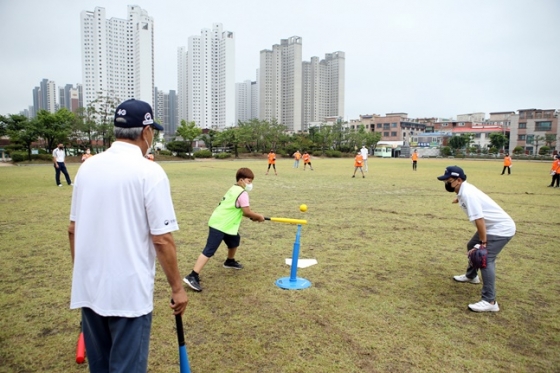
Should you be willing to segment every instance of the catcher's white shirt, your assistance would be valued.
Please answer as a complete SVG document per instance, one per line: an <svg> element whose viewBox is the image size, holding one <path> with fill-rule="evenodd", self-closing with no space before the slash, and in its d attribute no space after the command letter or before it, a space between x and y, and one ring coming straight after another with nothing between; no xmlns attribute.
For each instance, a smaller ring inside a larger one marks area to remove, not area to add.
<svg viewBox="0 0 560 373"><path fill-rule="evenodd" d="M469 221L473 222L477 219L483 218L485 223L487 234L503 237L512 237L516 231L516 227L512 218L492 199L473 185L465 181L461 185L458 195L458 202L463 211L467 214Z"/></svg>

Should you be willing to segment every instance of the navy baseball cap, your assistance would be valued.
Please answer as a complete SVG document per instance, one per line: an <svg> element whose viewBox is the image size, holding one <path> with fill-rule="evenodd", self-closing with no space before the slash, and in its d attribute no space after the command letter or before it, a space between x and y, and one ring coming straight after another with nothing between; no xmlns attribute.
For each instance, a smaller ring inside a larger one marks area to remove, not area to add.
<svg viewBox="0 0 560 373"><path fill-rule="evenodd" d="M128 128L143 127L148 125L160 131L165 130L162 126L154 121L152 108L149 104L140 100L130 99L123 102L116 108L114 122L114 126L124 128Z"/></svg>
<svg viewBox="0 0 560 373"><path fill-rule="evenodd" d="M460 167L456 166L448 166L445 170L445 171L444 175L437 177L438 180L442 181L446 180L451 177L457 178L461 178L464 182L467 178L467 177L464 173L464 172Z"/></svg>

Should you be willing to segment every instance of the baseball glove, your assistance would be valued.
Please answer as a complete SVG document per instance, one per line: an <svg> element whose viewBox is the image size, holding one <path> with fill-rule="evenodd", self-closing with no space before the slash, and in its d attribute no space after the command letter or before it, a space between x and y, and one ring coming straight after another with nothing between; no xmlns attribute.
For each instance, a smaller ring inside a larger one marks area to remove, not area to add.
<svg viewBox="0 0 560 373"><path fill-rule="evenodd" d="M469 263L474 269L486 268L487 264L487 255L488 253L486 247L483 245L475 245L474 249L468 252Z"/></svg>

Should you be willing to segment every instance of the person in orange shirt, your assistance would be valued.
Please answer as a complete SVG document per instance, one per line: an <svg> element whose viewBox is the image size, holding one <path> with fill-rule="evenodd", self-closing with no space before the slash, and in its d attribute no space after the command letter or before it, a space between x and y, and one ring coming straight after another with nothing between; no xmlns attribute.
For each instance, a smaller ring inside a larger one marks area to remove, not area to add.
<svg viewBox="0 0 560 373"><path fill-rule="evenodd" d="M413 171L416 171L417 169L418 154L416 148L411 156L412 161L412 165Z"/></svg>
<svg viewBox="0 0 560 373"><path fill-rule="evenodd" d="M294 164L293 168L299 168L299 163L301 156L301 154L298 149L293 155L294 160Z"/></svg>
<svg viewBox="0 0 560 373"><path fill-rule="evenodd" d="M552 175L552 179L551 184L547 187L554 187L554 185L555 181L556 182L556 186L555 187L558 188L560 187L560 154L558 154L553 158L555 159L552 165L552 166L550 174Z"/></svg>
<svg viewBox="0 0 560 373"><path fill-rule="evenodd" d="M357 154L355 157L354 161L354 165L355 169L352 178L356 178L355 177L356 172L358 169L359 168L362 174L362 177L365 178L365 176L363 170L363 156L362 156L360 151L359 150Z"/></svg>
<svg viewBox="0 0 560 373"><path fill-rule="evenodd" d="M511 174L511 170L512 160L509 154L510 153L506 153L504 157L503 165L503 169L501 175L504 175L507 167L508 173L509 176Z"/></svg>
<svg viewBox="0 0 560 373"><path fill-rule="evenodd" d="M83 162L90 158L92 156L89 148L87 148L85 153L83 155L81 159L81 162Z"/></svg>
<svg viewBox="0 0 560 373"><path fill-rule="evenodd" d="M303 170L305 171L307 165L309 165L310 168L313 172L312 164L311 166L310 156L306 150L303 155L304 166Z"/></svg>
<svg viewBox="0 0 560 373"><path fill-rule="evenodd" d="M276 161L276 157L275 152L271 149L268 155L268 166L266 174L267 176L271 166L273 166L273 168L276 176L277 174L276 167L275 165Z"/></svg>

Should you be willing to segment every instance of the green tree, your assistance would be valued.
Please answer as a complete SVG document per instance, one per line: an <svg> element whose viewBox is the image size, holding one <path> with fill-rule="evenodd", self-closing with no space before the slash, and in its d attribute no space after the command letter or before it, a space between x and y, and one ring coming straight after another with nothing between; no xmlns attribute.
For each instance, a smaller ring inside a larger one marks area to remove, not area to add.
<svg viewBox="0 0 560 373"><path fill-rule="evenodd" d="M462 149L466 144L467 139L463 136L452 136L449 140L448 144L452 149L457 150Z"/></svg>
<svg viewBox="0 0 560 373"><path fill-rule="evenodd" d="M0 137L6 136L7 134L7 118L2 115L0 115Z"/></svg>
<svg viewBox="0 0 560 373"><path fill-rule="evenodd" d="M187 123L185 120L181 120L181 125L177 128L176 135L182 138L187 144L188 149L189 149L188 153L192 152L192 143L197 137L201 135L202 131L199 127L197 127L195 122L193 121Z"/></svg>
<svg viewBox="0 0 560 373"><path fill-rule="evenodd" d="M96 125L96 131L103 142L103 150L108 148L114 140L114 116L116 109L120 103L121 100L115 96L114 92L109 91L107 92L98 92L98 97L90 103L89 107L90 113L94 118ZM157 132L155 137L157 139Z"/></svg>
<svg viewBox="0 0 560 373"><path fill-rule="evenodd" d="M45 110L41 110L38 112L36 120L39 137L45 140L47 149L50 153L55 148L57 143L63 143L67 142L72 129L72 125L74 121L74 114L65 108L61 108L55 113L51 113Z"/></svg>
<svg viewBox="0 0 560 373"><path fill-rule="evenodd" d="M37 141L39 134L37 127L37 123L34 121L30 121L26 116L13 114L6 118L6 132L12 142L22 145L25 150L27 150L28 158L31 161L31 150L33 142Z"/></svg>
<svg viewBox="0 0 560 373"><path fill-rule="evenodd" d="M207 133L203 134L200 138L205 144L205 145L211 152L213 149L214 143L215 143L218 132L214 130L210 129Z"/></svg>
<svg viewBox="0 0 560 373"><path fill-rule="evenodd" d="M536 156L538 153L539 147L539 143L541 143L544 139L545 141L545 137L540 135L535 135L533 138L533 143L535 147L534 155Z"/></svg>
<svg viewBox="0 0 560 373"><path fill-rule="evenodd" d="M491 146L496 148L499 149L503 149L505 145L507 142L507 136L501 133L495 132L496 133L491 133L489 136L491 144Z"/></svg>
<svg viewBox="0 0 560 373"><path fill-rule="evenodd" d="M555 146L556 140L556 134L545 134L545 138L544 141L547 147L553 148Z"/></svg>

